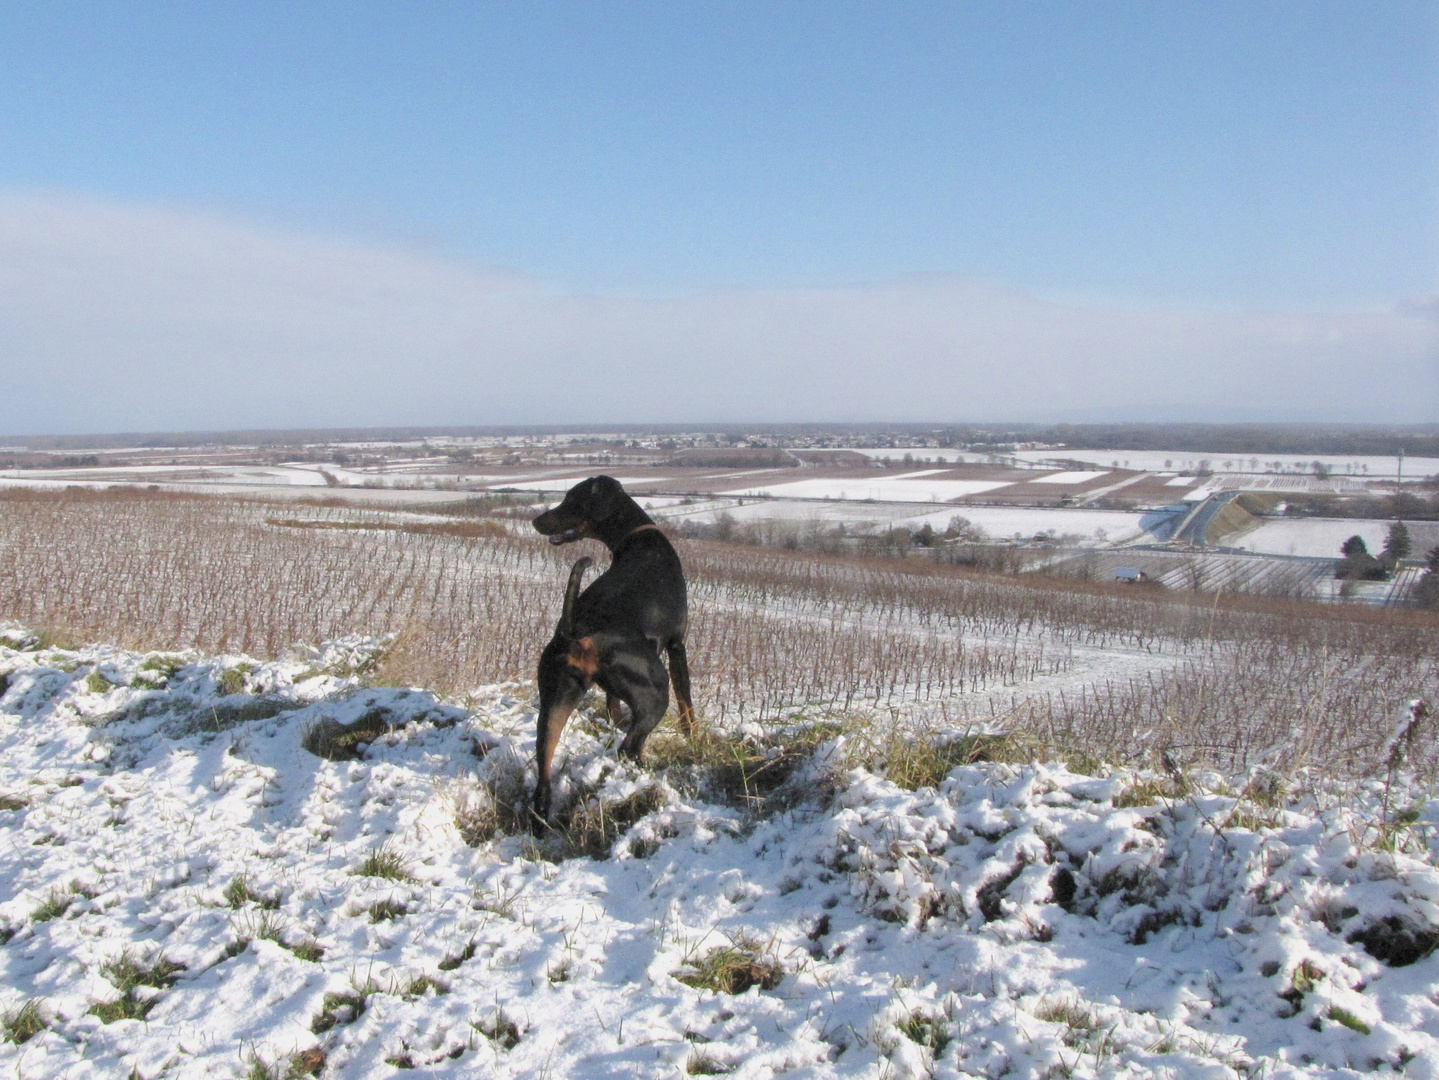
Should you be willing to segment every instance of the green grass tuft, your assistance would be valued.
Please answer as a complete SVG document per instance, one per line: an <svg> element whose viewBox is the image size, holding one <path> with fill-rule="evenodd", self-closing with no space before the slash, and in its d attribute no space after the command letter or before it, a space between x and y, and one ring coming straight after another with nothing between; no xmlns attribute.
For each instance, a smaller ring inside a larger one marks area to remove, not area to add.
<svg viewBox="0 0 1439 1080"><path fill-rule="evenodd" d="M105 1024L127 1019L144 1020L155 1003L153 999L141 1000L131 991L112 1001L94 1003L88 1012L96 1016Z"/></svg>
<svg viewBox="0 0 1439 1080"><path fill-rule="evenodd" d="M413 879L406 869L405 859L401 854L389 848L388 842L371 849L370 853L362 863L352 872L357 876L373 877L399 881L409 881Z"/></svg>
<svg viewBox="0 0 1439 1080"><path fill-rule="evenodd" d="M163 989L172 985L185 967L158 954L148 965L141 961L129 948L125 948L115 957L100 966L100 973L121 991L121 997L112 1001L95 1003L89 1011L107 1024L124 1019L145 1019L155 1002L154 998L140 999L134 991L141 986Z"/></svg>
<svg viewBox="0 0 1439 1080"><path fill-rule="evenodd" d="M411 1000L425 996L431 989L437 997L449 993L449 985L427 976L422 975L411 978L399 991L398 996Z"/></svg>
<svg viewBox="0 0 1439 1080"><path fill-rule="evenodd" d="M363 909L364 913L368 914L372 923L376 923L408 915L408 908L404 903L390 898L375 901Z"/></svg>
<svg viewBox="0 0 1439 1080"><path fill-rule="evenodd" d="M700 1049L691 1053L685 1061L685 1074L690 1075L699 1075L704 1076L729 1074L730 1068Z"/></svg>
<svg viewBox="0 0 1439 1080"><path fill-rule="evenodd" d="M243 663L234 667L224 669L219 676L218 685L222 693L228 696L242 693L245 688L247 675L254 669L251 664Z"/></svg>
<svg viewBox="0 0 1439 1080"><path fill-rule="evenodd" d="M1328 1018L1360 1034L1368 1035L1372 1032L1370 1026L1361 1020L1354 1014L1338 1006L1331 1006L1328 1011Z"/></svg>
<svg viewBox="0 0 1439 1080"><path fill-rule="evenodd" d="M300 960L317 964L324 956L325 949L312 939L306 939L294 944L279 943Z"/></svg>
<svg viewBox="0 0 1439 1080"><path fill-rule="evenodd" d="M1185 793L1172 779L1156 779L1138 780L1124 789L1113 801L1113 805L1116 809L1134 807L1149 806L1167 800L1182 798Z"/></svg>
<svg viewBox="0 0 1439 1080"><path fill-rule="evenodd" d="M930 1050L935 1058L939 1057L950 1042L951 1038L942 1019L926 1016L917 1012L911 1012L906 1018L898 1023L897 1028L909 1040Z"/></svg>
<svg viewBox="0 0 1439 1080"><path fill-rule="evenodd" d="M475 956L477 949L475 940L471 939L458 953L447 954L438 965L439 971L450 971L458 969L462 964Z"/></svg>
<svg viewBox="0 0 1439 1080"><path fill-rule="evenodd" d="M367 983L364 987L355 987L352 991L331 992L324 995L321 1013L312 1021L311 1030L313 1034L322 1034L339 1025L351 1023L358 1019L365 1011L369 994L379 988Z"/></svg>
<svg viewBox="0 0 1439 1080"><path fill-rule="evenodd" d="M124 993L140 985L163 989L173 985L180 973L186 970L184 965L171 961L158 953L149 965L140 961L129 948L124 948L117 956L101 965L100 973Z"/></svg>
<svg viewBox="0 0 1439 1080"><path fill-rule="evenodd" d="M286 924L285 918L276 911L268 909L251 909L237 921L237 927L241 932L240 936L247 941L255 939L266 940L281 944Z"/></svg>
<svg viewBox="0 0 1439 1080"><path fill-rule="evenodd" d="M72 882L69 886L57 886L52 888L43 902L31 914L31 922L42 923L63 915L68 909L77 895L86 895L86 890Z"/></svg>
<svg viewBox="0 0 1439 1080"><path fill-rule="evenodd" d="M1302 961L1294 970L1291 981L1292 992L1297 996L1301 997L1311 992L1317 984L1325 978L1325 973L1316 965L1307 959Z"/></svg>
<svg viewBox="0 0 1439 1080"><path fill-rule="evenodd" d="M1073 1032L1088 1033L1097 1029L1099 1025L1098 1017L1088 1005L1078 1000L1066 998L1051 1000L1042 1000L1032 1012L1038 1019L1053 1023L1063 1024Z"/></svg>
<svg viewBox="0 0 1439 1080"><path fill-rule="evenodd" d="M786 803L786 785L820 746L848 730L844 718L802 723L757 738L747 735L722 733L700 726L691 738L666 733L650 741L646 757L653 771L664 773L671 784L683 790L687 788L716 801L758 813Z"/></svg>
<svg viewBox="0 0 1439 1080"><path fill-rule="evenodd" d="M168 682L187 662L179 656L154 654L148 657L140 666L139 672L132 681L131 685L137 688L155 690L164 688Z"/></svg>
<svg viewBox="0 0 1439 1080"><path fill-rule="evenodd" d="M23 1045L48 1026L48 1021L37 999L31 999L18 1009L5 1012L0 1018L0 1027L3 1027L5 1039L18 1045Z"/></svg>
<svg viewBox="0 0 1439 1080"><path fill-rule="evenodd" d="M521 1033L515 1021L506 1014L503 1009L498 1009L492 1017L473 1023L474 1028L496 1045L506 1051L511 1050L521 1042Z"/></svg>
<svg viewBox="0 0 1439 1080"><path fill-rule="evenodd" d="M277 910L280 902L278 897L268 898L255 891L245 873L232 878L222 894L230 908L238 909L251 902L255 903L264 910Z"/></svg>

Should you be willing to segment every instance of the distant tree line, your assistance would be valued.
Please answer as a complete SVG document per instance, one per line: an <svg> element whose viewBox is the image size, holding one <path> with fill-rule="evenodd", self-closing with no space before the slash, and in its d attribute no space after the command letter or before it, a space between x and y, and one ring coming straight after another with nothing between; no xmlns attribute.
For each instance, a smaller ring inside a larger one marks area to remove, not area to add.
<svg viewBox="0 0 1439 1080"><path fill-rule="evenodd" d="M1030 435L1038 441L1061 442L1072 448L1131 450L1193 450L1219 454L1346 455L1395 456L1402 448L1409 457L1439 457L1439 428L1432 424L1412 429L1343 427L1322 425L1212 424L1101 424L1073 425L1061 424Z"/></svg>
<svg viewBox="0 0 1439 1080"><path fill-rule="evenodd" d="M1180 450L1214 454L1349 455L1393 456L1402 448L1411 457L1439 457L1439 424L1399 427L1263 424L998 424L942 423L778 423L754 425L658 424L434 426L151 433L115 433L99 435L0 436L0 445L35 450L243 446L282 447L361 442L412 442L431 437L553 436L581 431L590 434L664 436L707 434L737 441L766 435L784 444L881 447L923 445L1002 449L1023 442L1058 444L1077 449Z"/></svg>
<svg viewBox="0 0 1439 1080"><path fill-rule="evenodd" d="M800 466L800 461L782 449L765 447L735 447L731 448L698 448L681 450L664 464L675 466L686 466L706 468L788 468Z"/></svg>
<svg viewBox="0 0 1439 1080"><path fill-rule="evenodd" d="M1358 518L1369 519L1395 519L1417 521L1439 520L1439 489L1425 494L1404 492L1391 496L1333 496L1300 494L1284 496L1284 515L1294 517Z"/></svg>

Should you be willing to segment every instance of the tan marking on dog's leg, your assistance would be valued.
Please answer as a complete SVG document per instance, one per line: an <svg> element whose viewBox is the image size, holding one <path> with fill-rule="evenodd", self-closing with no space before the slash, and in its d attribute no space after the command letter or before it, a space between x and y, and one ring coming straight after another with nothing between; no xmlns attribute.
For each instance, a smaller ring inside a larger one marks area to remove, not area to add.
<svg viewBox="0 0 1439 1080"><path fill-rule="evenodd" d="M551 709L544 719L543 730L540 732L542 743L538 749L538 773L548 787L553 759L563 729L573 711L573 706L561 704Z"/></svg>

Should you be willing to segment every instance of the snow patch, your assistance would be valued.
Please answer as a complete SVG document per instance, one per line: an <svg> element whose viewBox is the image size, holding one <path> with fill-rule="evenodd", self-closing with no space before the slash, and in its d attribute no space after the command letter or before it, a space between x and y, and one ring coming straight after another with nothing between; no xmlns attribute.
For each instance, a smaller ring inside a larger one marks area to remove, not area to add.
<svg viewBox="0 0 1439 1080"><path fill-rule="evenodd" d="M1379 1070L1438 1076L1439 812L1412 785L1336 784L1319 778L1197 777L1186 795L1161 775L1077 775L1061 765L962 765L935 788L905 791L827 742L801 784L812 801L765 817L706 803L682 784L614 758L615 735L589 713L576 717L560 749L560 802L637 812L597 855L552 861L527 833L463 834L464 810L523 800L533 753L533 704L507 687L477 688L462 708L422 691L366 685L383 640L353 638L263 664L241 657L55 649L12 627L0 647L0 1013L37 1002L46 1026L23 1043L0 1042L0 1070L22 1077L233 1077L323 1064L325 1077L424 1075L663 1077L706 1071L749 1077L944 1077L1346 1075ZM303 748L316 724L384 720L347 760L326 760ZM702 985L725 965L755 976L738 994ZM144 1020L112 1018L124 994Z"/></svg>

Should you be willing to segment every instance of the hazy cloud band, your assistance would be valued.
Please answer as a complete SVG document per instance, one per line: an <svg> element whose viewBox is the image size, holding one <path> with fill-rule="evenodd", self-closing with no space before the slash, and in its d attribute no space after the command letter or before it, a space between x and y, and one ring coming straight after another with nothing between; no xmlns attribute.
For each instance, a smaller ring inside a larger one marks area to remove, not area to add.
<svg viewBox="0 0 1439 1080"><path fill-rule="evenodd" d="M930 277L834 288L709 291L668 299L558 292L523 276L434 257L289 235L194 213L97 203L62 195L0 195L0 430L7 434L388 424L471 424L590 421L861 420L1254 418L1412 422L1439 417L1439 313L1432 302L1407 303L1387 312L1233 312L1059 302L961 277Z"/></svg>

